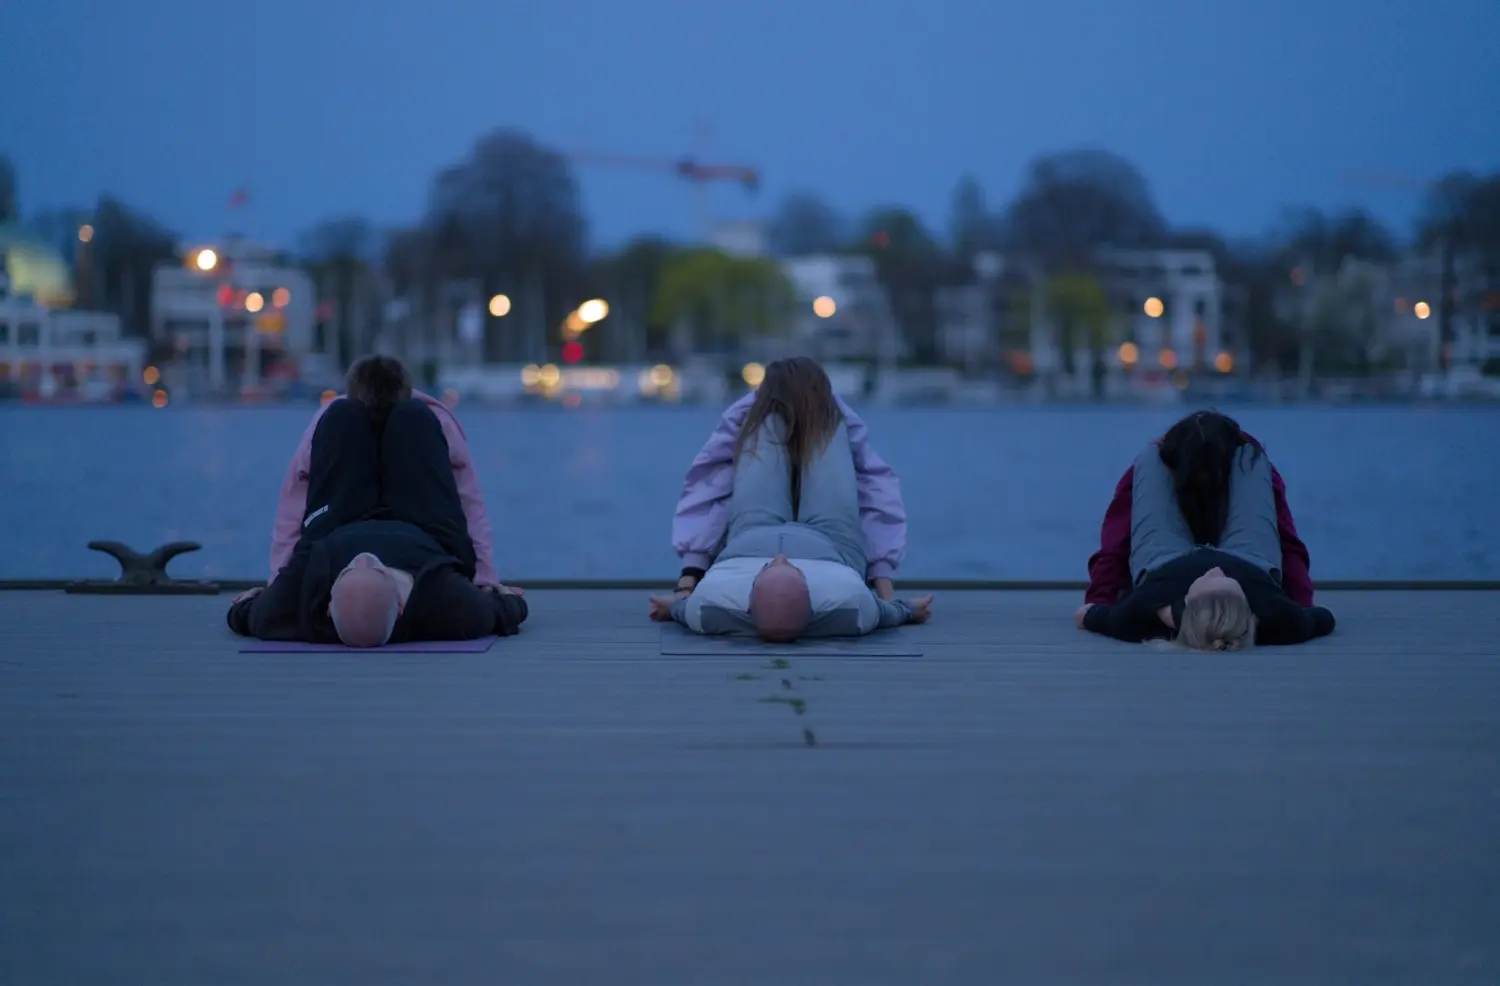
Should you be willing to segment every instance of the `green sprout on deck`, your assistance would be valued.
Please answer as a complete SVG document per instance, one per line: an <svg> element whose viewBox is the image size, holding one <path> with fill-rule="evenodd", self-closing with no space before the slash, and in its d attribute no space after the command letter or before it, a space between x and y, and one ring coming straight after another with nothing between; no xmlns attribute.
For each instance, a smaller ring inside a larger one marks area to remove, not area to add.
<svg viewBox="0 0 1500 986"><path fill-rule="evenodd" d="M787 697L778 695L763 698L758 701L763 704L784 704L790 706L796 715L800 716L805 714L806 708L806 702L804 699Z"/></svg>

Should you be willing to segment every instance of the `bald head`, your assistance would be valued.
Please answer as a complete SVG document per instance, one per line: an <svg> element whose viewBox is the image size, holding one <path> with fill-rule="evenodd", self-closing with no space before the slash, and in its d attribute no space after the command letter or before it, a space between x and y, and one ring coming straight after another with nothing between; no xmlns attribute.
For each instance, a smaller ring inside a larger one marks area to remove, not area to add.
<svg viewBox="0 0 1500 986"><path fill-rule="evenodd" d="M389 640L401 608L400 592L395 580L375 555L366 553L358 556L337 578L332 586L329 611L339 637L344 644L354 647L374 647L383 645Z"/></svg>
<svg viewBox="0 0 1500 986"><path fill-rule="evenodd" d="M750 597L750 615L761 637L768 642L790 642L796 640L805 630L811 619L811 599L806 579L801 570L792 565L785 556L778 555L760 572L752 586Z"/></svg>

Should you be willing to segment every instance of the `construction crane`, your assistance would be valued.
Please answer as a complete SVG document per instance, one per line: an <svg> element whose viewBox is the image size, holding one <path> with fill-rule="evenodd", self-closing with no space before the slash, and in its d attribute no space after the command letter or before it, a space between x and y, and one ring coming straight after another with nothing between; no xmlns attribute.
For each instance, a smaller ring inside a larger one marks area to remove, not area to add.
<svg viewBox="0 0 1500 986"><path fill-rule="evenodd" d="M704 163L689 155L675 160L582 151L565 152L563 156L572 161L581 164L620 169L639 170L671 174L692 185L695 191L696 216L701 235L705 241L709 239L711 232L707 193L709 184L716 182L731 182L740 184L748 194L753 195L759 191L760 177L757 168L738 164Z"/></svg>

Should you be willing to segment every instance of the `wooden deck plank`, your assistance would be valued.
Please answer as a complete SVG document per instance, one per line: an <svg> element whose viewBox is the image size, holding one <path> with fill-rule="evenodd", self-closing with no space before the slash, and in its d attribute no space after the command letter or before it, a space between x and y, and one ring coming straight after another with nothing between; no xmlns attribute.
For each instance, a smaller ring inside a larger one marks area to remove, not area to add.
<svg viewBox="0 0 1500 986"><path fill-rule="evenodd" d="M526 631L480 655L240 655L221 618L228 599L0 594L0 984L21 983L823 983L1479 983L1500 973L1500 592L1326 594L1340 632L1310 645L1226 657L1177 654L1101 640L1071 627L1074 593L946 593L918 658L795 658L783 669L758 658L661 656L641 592L534 593Z"/></svg>

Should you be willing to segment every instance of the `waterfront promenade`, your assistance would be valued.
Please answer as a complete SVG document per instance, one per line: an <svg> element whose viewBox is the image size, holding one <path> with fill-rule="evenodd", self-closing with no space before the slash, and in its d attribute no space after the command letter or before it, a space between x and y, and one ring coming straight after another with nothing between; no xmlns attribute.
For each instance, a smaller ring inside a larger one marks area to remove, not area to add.
<svg viewBox="0 0 1500 986"><path fill-rule="evenodd" d="M1335 636L1300 647L1224 656L1183 655L1091 637L1071 626L1077 592L942 592L931 624L906 631L921 656L787 652L665 657L641 591L531 591L532 620L484 654L243 655L221 619L229 596L162 598L0 591L0 983L334 983L889 984L1488 983L1500 976L1500 731L1500 591L1319 593L1341 620Z"/></svg>

